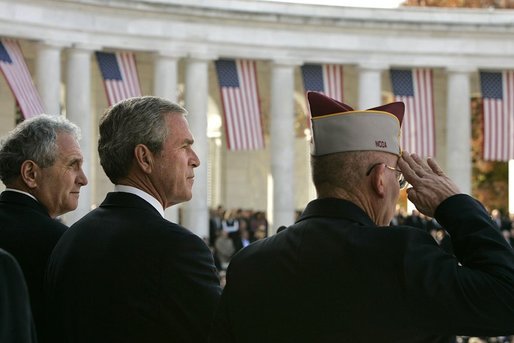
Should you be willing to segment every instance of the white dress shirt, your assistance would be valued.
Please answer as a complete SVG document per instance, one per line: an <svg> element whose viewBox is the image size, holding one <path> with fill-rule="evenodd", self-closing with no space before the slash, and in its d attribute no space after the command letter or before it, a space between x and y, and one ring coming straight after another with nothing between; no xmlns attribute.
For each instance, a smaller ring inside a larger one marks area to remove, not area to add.
<svg viewBox="0 0 514 343"><path fill-rule="evenodd" d="M147 202L151 205L160 213L163 218L164 216L164 209L160 202L155 198L151 195L145 192L140 189L130 186L124 185L115 185L114 190L116 192L124 192L136 195L138 196Z"/></svg>

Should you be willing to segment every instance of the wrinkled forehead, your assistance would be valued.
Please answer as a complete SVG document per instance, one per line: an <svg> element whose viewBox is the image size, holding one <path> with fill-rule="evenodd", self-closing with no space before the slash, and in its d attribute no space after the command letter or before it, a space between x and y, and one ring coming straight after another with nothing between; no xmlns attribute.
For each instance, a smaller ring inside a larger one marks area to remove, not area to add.
<svg viewBox="0 0 514 343"><path fill-rule="evenodd" d="M80 145L78 140L75 134L67 132L58 132L56 139L57 148L58 148L57 154L62 157L67 158L78 158L82 159L82 153Z"/></svg>

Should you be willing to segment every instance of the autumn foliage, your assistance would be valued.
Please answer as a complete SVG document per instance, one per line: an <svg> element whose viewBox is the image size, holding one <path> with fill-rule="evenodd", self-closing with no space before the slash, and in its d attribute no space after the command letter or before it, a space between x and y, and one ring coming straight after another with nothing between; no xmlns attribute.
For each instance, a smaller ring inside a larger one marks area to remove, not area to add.
<svg viewBox="0 0 514 343"><path fill-rule="evenodd" d="M401 4L404 6L432 7L462 8L495 8L514 9L514 0L407 0Z"/></svg>

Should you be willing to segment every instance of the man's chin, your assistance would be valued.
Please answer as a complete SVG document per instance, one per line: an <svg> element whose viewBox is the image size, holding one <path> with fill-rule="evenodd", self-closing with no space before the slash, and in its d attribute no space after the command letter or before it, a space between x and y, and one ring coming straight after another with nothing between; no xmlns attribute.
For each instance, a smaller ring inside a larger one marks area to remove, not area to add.
<svg viewBox="0 0 514 343"><path fill-rule="evenodd" d="M183 203L181 202L186 202L191 200L192 199L192 195L190 195L185 197L179 202Z"/></svg>
<svg viewBox="0 0 514 343"><path fill-rule="evenodd" d="M172 206L178 205L178 204L186 202L192 199L192 194L188 194L190 195L178 199L174 199L166 208L168 208Z"/></svg>
<svg viewBox="0 0 514 343"><path fill-rule="evenodd" d="M76 203L71 204L65 208L60 211L63 212L59 214L59 216L73 211L77 209L78 207L78 202L74 202Z"/></svg>

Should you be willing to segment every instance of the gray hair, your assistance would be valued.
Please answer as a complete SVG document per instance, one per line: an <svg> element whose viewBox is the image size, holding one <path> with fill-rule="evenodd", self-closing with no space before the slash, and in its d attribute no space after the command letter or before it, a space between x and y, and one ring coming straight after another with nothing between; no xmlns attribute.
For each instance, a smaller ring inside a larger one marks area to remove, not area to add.
<svg viewBox="0 0 514 343"><path fill-rule="evenodd" d="M311 161L312 179L318 193L324 194L336 188L349 192L358 187L365 175L369 167L377 157L377 153L372 151L351 151L336 153L320 156L311 156Z"/></svg>
<svg viewBox="0 0 514 343"><path fill-rule="evenodd" d="M115 184L122 178L128 175L134 156L134 149L139 143L147 146L152 153L156 154L162 150L164 142L168 135L168 131L165 121L166 115L174 113L186 115L187 111L179 105L162 98L151 96L146 96L126 99L118 103L104 113L100 120L98 150L101 164L107 176Z"/></svg>
<svg viewBox="0 0 514 343"><path fill-rule="evenodd" d="M44 168L52 166L58 157L57 135L62 132L73 135L76 140L80 140L80 129L73 123L61 116L54 116L42 114L35 117L25 120L12 130L0 144L0 178L4 184L8 184L20 176L20 169L23 162L29 160L34 161L39 167Z"/></svg>

